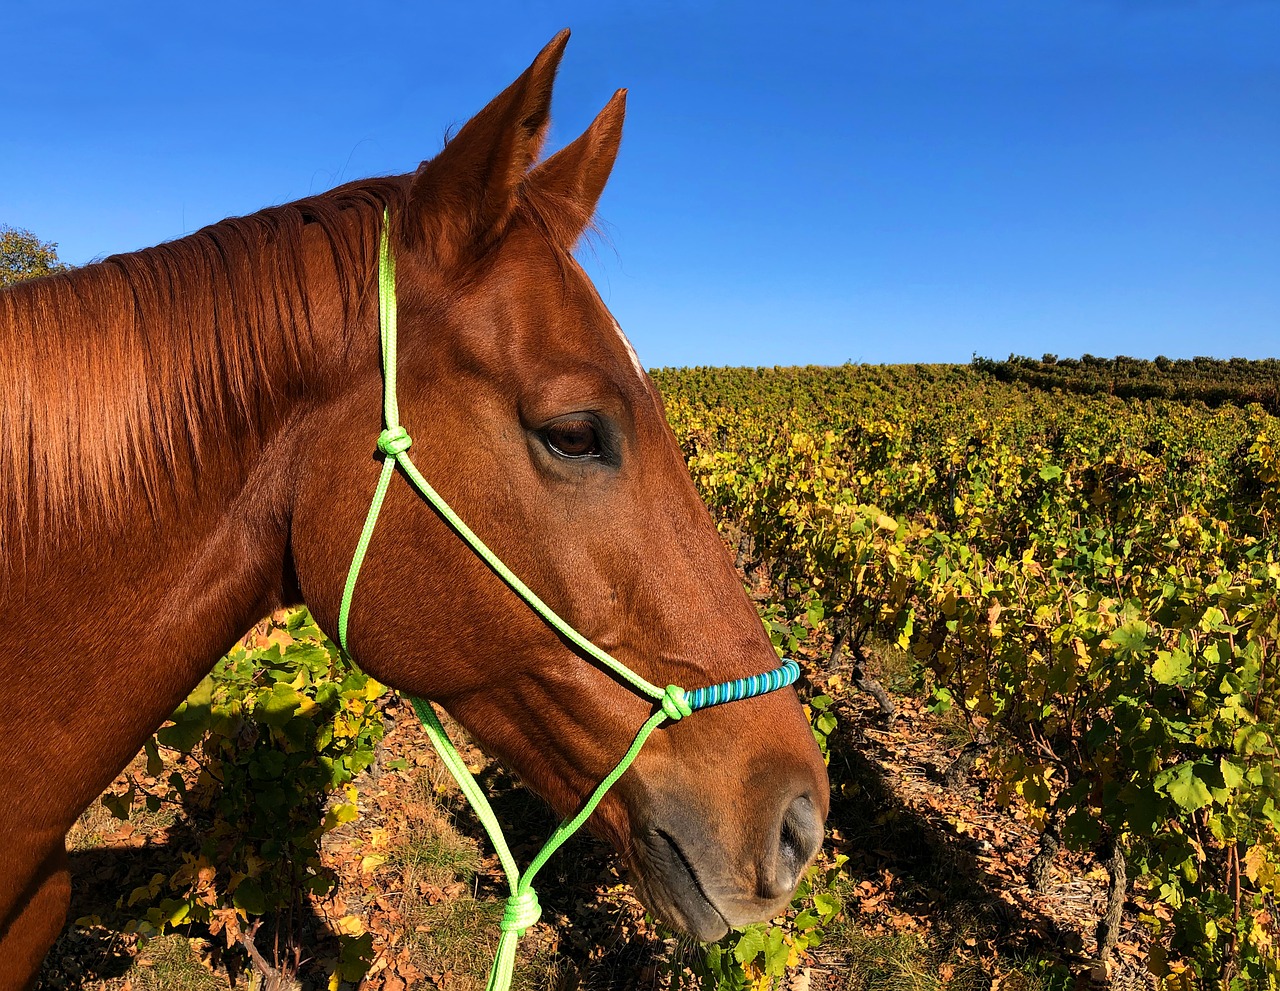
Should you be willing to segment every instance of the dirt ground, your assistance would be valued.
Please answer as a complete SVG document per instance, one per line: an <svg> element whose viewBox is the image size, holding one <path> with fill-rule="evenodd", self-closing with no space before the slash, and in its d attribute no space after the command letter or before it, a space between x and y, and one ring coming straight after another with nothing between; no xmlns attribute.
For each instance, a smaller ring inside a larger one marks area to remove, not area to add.
<svg viewBox="0 0 1280 991"><path fill-rule="evenodd" d="M811 660L801 694L832 694L839 725L831 740L833 797L825 856L847 855L840 886L846 909L828 928L826 940L778 985L796 991L932 989L1030 991L1082 988L1154 989L1145 967L1146 938L1131 899L1116 957L1105 964L1091 957L1107 874L1087 855L1060 855L1046 891L1033 892L1023 878L1040 836L1022 814L996 806L980 762L966 775L953 768L969 738L955 720L933 716L909 695L895 695L899 716L886 723L871 698L848 687L844 672L829 673ZM359 989L391 991L412 987L465 991L482 986L496 940L503 881L478 826L434 754L408 704L389 695L384 714L388 730L376 765L359 782L361 816L324 837L324 863L340 880L332 894L310 899L307 916L298 922L303 957L296 975L256 987L355 988L357 984L331 980L339 935L371 934L375 958ZM75 884L71 920L47 959L37 989L225 991L253 987L243 949L200 930L146 941L119 931L123 901L134 888L175 869L188 836L181 818L163 811L121 822L98 804L86 812L68 838ZM544 917L523 939L517 987L571 989L692 988L699 986L681 964L698 952L648 920L604 846L588 837L573 840L548 866L539 885ZM463 756L475 768L512 836L516 858L525 864L555 824L549 810L472 747ZM145 784L145 765L137 760L111 789L122 791L130 774ZM266 960L279 963L269 938L256 943Z"/></svg>

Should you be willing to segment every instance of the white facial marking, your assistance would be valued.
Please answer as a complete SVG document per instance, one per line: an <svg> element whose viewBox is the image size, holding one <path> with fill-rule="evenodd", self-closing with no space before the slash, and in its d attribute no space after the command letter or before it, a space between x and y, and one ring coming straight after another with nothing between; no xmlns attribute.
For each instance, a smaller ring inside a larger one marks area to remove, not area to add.
<svg viewBox="0 0 1280 991"><path fill-rule="evenodd" d="M643 380L646 376L642 365L633 347L623 331L616 318L611 315L614 328L625 349L638 376Z"/></svg>

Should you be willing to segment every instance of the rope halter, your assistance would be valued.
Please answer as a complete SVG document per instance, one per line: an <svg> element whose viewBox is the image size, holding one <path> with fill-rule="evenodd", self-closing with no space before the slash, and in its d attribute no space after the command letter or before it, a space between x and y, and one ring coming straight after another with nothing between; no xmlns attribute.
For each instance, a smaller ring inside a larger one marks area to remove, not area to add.
<svg viewBox="0 0 1280 991"><path fill-rule="evenodd" d="M432 705L424 699L409 698L430 739L484 826L507 875L510 891L500 926L502 932L487 991L508 991L513 973L518 936L539 920L542 911L531 881L546 861L590 816L609 789L634 761L648 737L663 721L677 722L696 710L772 692L794 683L801 673L797 664L789 659L770 672L689 691L673 684L661 689L611 656L569 625L521 581L467 525L417 470L408 453L413 441L400 423L396 390L396 318L395 259L390 246L389 215L384 211L379 254L379 314L384 384L383 411L385 426L375 444L384 457L380 476L348 573L338 616L338 642L348 658L347 625L357 579L386 494L398 464L413 487L487 565L537 614L581 651L638 692L655 700L656 707L614 769L599 783L576 815L559 826L523 873L519 871L487 798L446 734Z"/></svg>

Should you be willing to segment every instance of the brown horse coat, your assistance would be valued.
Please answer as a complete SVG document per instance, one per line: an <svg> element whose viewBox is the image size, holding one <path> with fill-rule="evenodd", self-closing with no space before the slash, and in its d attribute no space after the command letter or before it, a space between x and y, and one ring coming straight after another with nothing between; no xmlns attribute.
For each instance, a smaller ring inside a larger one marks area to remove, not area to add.
<svg viewBox="0 0 1280 991"><path fill-rule="evenodd" d="M0 806L0 988L27 986L64 921L70 891L64 833L233 642L269 609L303 600L332 633L343 580L379 468L372 443L381 425L375 270L377 231L388 208L400 272L400 405L418 466L477 532L570 623L652 681L696 687L771 669L777 660L689 478L655 390L571 251L590 221L620 145L625 93L619 92L580 138L537 165L565 32L416 174L350 184L323 195L218 224L171 243L0 292L0 766L8 797ZM616 761L651 705L569 650L400 481L393 485L362 574L349 629L354 659L385 684L439 701L561 813L570 812ZM825 771L794 693L789 690L704 712L658 732L591 821L625 858L649 906L702 938L777 913L819 845L828 798Z"/></svg>

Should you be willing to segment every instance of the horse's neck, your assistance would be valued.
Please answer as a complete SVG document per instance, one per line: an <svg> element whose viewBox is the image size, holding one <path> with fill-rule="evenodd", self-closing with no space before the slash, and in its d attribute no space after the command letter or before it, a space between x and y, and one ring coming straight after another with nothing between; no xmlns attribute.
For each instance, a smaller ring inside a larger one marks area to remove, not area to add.
<svg viewBox="0 0 1280 991"><path fill-rule="evenodd" d="M49 740L59 740L59 759L84 769L76 794L41 795L41 780L21 781L58 830L89 800L252 622L280 603L289 586L290 424L304 407L307 376L336 377L324 364L340 347L342 307L322 265L308 275L307 325L295 323L287 301L273 293L233 300L220 290L218 273L196 270L180 281L157 267L132 272L111 263L0 294L0 711L18 711L24 698L44 698L38 721L0 736L0 766L15 767ZM88 724L102 716L94 731L68 738L62 727Z"/></svg>
<svg viewBox="0 0 1280 991"><path fill-rule="evenodd" d="M279 250L223 260L208 245L179 242L10 290L0 296L0 531L6 551L28 558L53 544L74 545L79 534L111 537L143 523L158 530L179 519L185 524L212 505L234 503L261 454L311 383L326 378L326 362L341 355L343 313L332 265L321 246L291 258Z"/></svg>

